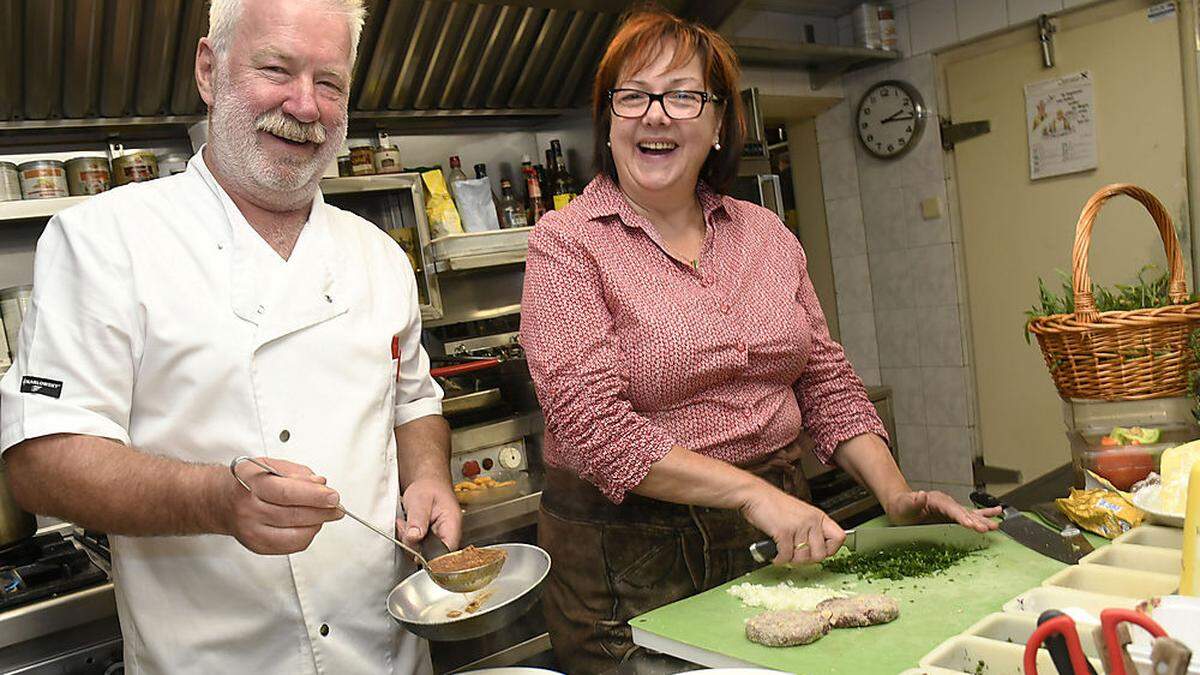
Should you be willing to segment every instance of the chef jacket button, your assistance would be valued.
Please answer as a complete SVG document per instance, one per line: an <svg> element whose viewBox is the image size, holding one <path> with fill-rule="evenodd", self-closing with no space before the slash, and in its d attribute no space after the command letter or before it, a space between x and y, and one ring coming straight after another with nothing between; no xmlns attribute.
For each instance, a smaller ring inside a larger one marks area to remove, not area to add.
<svg viewBox="0 0 1200 675"><path fill-rule="evenodd" d="M290 434L289 430L285 429L280 432L279 437L279 441L286 443L290 438Z"/></svg>
<svg viewBox="0 0 1200 675"><path fill-rule="evenodd" d="M330 630L328 624L322 624L319 629L319 632L322 637L328 636Z"/></svg>
<svg viewBox="0 0 1200 675"><path fill-rule="evenodd" d="M260 305L259 305L256 310L257 314L261 315L264 314L265 310L264 306Z"/></svg>

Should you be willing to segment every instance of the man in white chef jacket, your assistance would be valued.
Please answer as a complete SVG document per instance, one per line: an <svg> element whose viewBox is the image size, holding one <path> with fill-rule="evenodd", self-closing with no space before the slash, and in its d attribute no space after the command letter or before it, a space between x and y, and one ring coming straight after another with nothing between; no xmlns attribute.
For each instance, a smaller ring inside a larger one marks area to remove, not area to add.
<svg viewBox="0 0 1200 675"><path fill-rule="evenodd" d="M213 0L209 35L199 43L195 76L210 113L210 142L183 174L105 192L52 218L38 244L32 305L21 330L19 358L0 385L0 441L14 493L26 508L110 533L127 673L430 673L427 645L399 628L386 612L386 596L407 569L395 546L334 510L336 503L412 541L431 531L455 548L462 523L448 474L449 433L420 339L420 319L413 271L401 249L374 225L322 202L317 181L345 140L351 68L364 15L358 0ZM230 460L243 454L263 458L286 477L275 477L246 462L237 468L250 493L229 473Z"/></svg>

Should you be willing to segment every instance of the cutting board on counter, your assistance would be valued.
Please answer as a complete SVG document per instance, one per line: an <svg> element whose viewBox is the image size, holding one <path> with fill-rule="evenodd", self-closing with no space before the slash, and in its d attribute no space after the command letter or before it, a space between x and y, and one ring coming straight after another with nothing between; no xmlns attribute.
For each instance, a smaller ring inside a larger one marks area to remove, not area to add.
<svg viewBox="0 0 1200 675"><path fill-rule="evenodd" d="M635 630L635 641L690 661L715 665L749 664L795 673L840 673L849 675L894 674L916 665L919 659L944 640L963 631L985 615L999 610L1007 601L1067 566L1028 549L999 532L989 533L990 546L971 555L945 572L931 577L861 582L856 576L827 573L815 564L793 568L767 566L719 587L641 615L629 623ZM747 582L766 585L779 585L788 579L798 586L820 585L853 593L886 593L900 603L900 617L890 624L858 629L835 629L812 645L771 649L746 640L743 621L765 610L745 606L726 591L732 585ZM1097 546L1104 540L1088 537Z"/></svg>

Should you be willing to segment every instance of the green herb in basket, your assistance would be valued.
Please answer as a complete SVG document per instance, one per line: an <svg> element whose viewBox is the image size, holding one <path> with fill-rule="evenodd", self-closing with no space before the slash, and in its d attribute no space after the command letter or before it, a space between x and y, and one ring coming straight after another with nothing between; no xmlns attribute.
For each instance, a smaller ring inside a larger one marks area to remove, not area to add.
<svg viewBox="0 0 1200 675"><path fill-rule="evenodd" d="M1137 283L1131 285L1117 284L1112 289L1092 284L1092 292L1098 312L1115 311L1129 311L1148 308L1162 307L1174 304L1168 295L1169 279L1166 273L1156 276L1150 274L1160 268L1154 265L1147 265L1138 272ZM1074 292L1070 276L1058 269L1061 280L1061 294L1056 294L1046 287L1044 280L1039 277L1039 302L1026 312L1025 339L1030 342L1029 324L1034 319L1046 316L1074 313ZM1195 302L1195 295L1187 301Z"/></svg>
<svg viewBox="0 0 1200 675"><path fill-rule="evenodd" d="M966 550L938 544L922 543L912 543L861 553L853 553L828 559L820 563L824 570L835 573L856 575L861 579L885 579L898 580L909 577L923 577L939 573L955 565L972 552Z"/></svg>

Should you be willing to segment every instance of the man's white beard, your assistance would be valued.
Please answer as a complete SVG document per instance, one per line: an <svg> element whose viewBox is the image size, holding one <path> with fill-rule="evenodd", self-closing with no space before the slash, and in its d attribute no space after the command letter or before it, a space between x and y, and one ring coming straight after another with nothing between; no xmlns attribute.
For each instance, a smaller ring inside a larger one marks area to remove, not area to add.
<svg viewBox="0 0 1200 675"><path fill-rule="evenodd" d="M252 200L272 209L288 210L302 207L313 199L324 170L334 159L345 139L347 131L345 115L336 127L324 127L325 140L311 157L305 160L274 156L263 147L258 132L263 114L256 114L237 94L224 68L219 68L214 83L214 101L210 114L208 146L214 161L223 177L232 182Z"/></svg>

